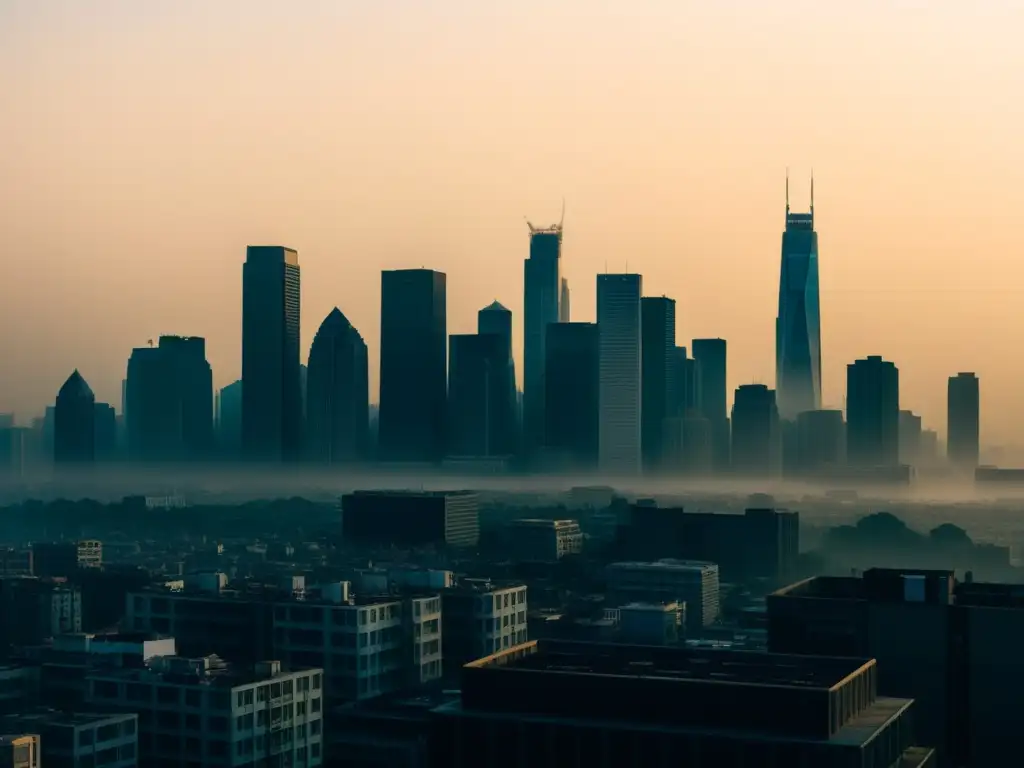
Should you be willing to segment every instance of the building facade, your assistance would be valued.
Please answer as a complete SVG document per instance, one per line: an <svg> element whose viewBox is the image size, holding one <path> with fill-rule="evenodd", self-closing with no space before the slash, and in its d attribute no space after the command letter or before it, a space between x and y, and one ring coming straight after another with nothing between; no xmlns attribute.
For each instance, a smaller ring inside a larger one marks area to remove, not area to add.
<svg viewBox="0 0 1024 768"><path fill-rule="evenodd" d="M553 323L548 326L546 347L548 356L545 399L544 438L545 453L551 466L568 469L592 469L597 465L599 433L599 342L598 325L591 323Z"/></svg>
<svg viewBox="0 0 1024 768"><path fill-rule="evenodd" d="M524 359L523 382L523 436L525 449L530 454L543 445L544 436L545 408L544 400L546 389L545 378L547 327L560 321L560 301L562 288L560 266L563 229L560 224L540 229L530 224L530 238L529 255L524 264Z"/></svg>
<svg viewBox="0 0 1024 768"><path fill-rule="evenodd" d="M414 492L358 491L342 497L342 535L346 541L362 543L366 545L411 547L446 546L465 548L475 547L479 541L479 498L475 492L464 491Z"/></svg>
<svg viewBox="0 0 1024 768"><path fill-rule="evenodd" d="M671 399L673 384L676 325L676 300L665 297L642 297L641 302L641 378L642 382L641 401L642 426L641 433L643 467L645 471L654 471L664 466L665 430L665 419L674 415Z"/></svg>
<svg viewBox="0 0 1024 768"><path fill-rule="evenodd" d="M639 274L602 274L597 276L597 318L599 345L599 465L602 471L616 474L635 475L641 470L642 394L641 356L642 352L641 313L642 278Z"/></svg>
<svg viewBox="0 0 1024 768"><path fill-rule="evenodd" d="M865 467L893 466L899 464L899 370L892 362L883 360L880 356L870 356L847 365L847 460L851 465Z"/></svg>
<svg viewBox="0 0 1024 768"><path fill-rule="evenodd" d="M464 457L491 457L511 455L515 450L515 428L516 416L514 399L515 385L510 353L509 339L502 334L454 334L449 337L448 415L448 455Z"/></svg>
<svg viewBox="0 0 1024 768"><path fill-rule="evenodd" d="M731 458L733 471L739 474L762 477L773 477L779 474L781 467L781 435L779 423L779 414L776 403L776 392L760 384L740 385L735 394L731 422Z"/></svg>
<svg viewBox="0 0 1024 768"><path fill-rule="evenodd" d="M53 414L53 456L55 463L70 465L92 464L95 460L95 396L77 368L65 382L58 393Z"/></svg>
<svg viewBox="0 0 1024 768"><path fill-rule="evenodd" d="M979 381L975 373L962 373L949 378L947 404L947 454L950 461L955 465L973 470L978 465L980 450L980 406Z"/></svg>

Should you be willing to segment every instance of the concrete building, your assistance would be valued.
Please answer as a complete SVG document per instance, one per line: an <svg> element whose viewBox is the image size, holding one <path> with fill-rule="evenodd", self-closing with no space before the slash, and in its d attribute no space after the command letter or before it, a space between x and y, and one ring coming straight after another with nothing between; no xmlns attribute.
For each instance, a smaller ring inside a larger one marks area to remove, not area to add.
<svg viewBox="0 0 1024 768"><path fill-rule="evenodd" d="M207 766L297 765L320 766L323 760L323 675L320 669L285 672L278 661L261 662L251 673L232 667L215 655L200 658L154 657L143 668L99 671L89 677L88 699L92 707L139 713L139 763L150 766L193 764Z"/></svg>
<svg viewBox="0 0 1024 768"><path fill-rule="evenodd" d="M697 634L705 627L717 622L720 615L719 570L717 565L709 562L662 559L655 562L626 562L612 563L605 568L605 576L610 600L621 605L636 602L684 603L686 607L687 629Z"/></svg>
<svg viewBox="0 0 1024 768"><path fill-rule="evenodd" d="M7 617L17 617L17 621L0 621L0 647L37 645L54 636L82 630L82 598L80 589L63 581L24 577L5 577L0 580L0 615Z"/></svg>
<svg viewBox="0 0 1024 768"><path fill-rule="evenodd" d="M42 768L50 766L65 768L135 768L139 765L138 748L138 716L134 714L108 714L66 713L55 711L39 711L0 718L0 728L7 731L19 729L39 735L39 752Z"/></svg>
<svg viewBox="0 0 1024 768"><path fill-rule="evenodd" d="M463 670L460 700L435 709L436 727L431 736L431 764L453 768L499 765L509 768L563 768L568 765L712 768L747 768L751 766L854 768L921 768L930 765L932 750L916 747L910 723L913 701L877 696L874 660L835 658L798 658L742 651L705 651L610 644L543 641L525 644L474 662Z"/></svg>
<svg viewBox="0 0 1024 768"><path fill-rule="evenodd" d="M518 519L506 526L503 542L511 556L516 560L522 562L555 562L568 555L577 555L582 552L583 536L578 522L574 520Z"/></svg>
<svg viewBox="0 0 1024 768"><path fill-rule="evenodd" d="M603 472L624 475L637 475L642 467L641 437L642 429L642 375L641 371L642 337L641 311L642 277L637 274L599 274L597 278L597 319L599 343L599 466Z"/></svg>
<svg viewBox="0 0 1024 768"><path fill-rule="evenodd" d="M347 541L387 547L400 546L413 548L427 546L475 547L479 541L479 500L476 492L464 491L415 492L391 491L358 491L344 496L341 503L343 537Z"/></svg>
<svg viewBox="0 0 1024 768"><path fill-rule="evenodd" d="M40 753L40 738L38 734L20 734L16 735L0 735L0 768L40 768L41 764Z"/></svg>
<svg viewBox="0 0 1024 768"><path fill-rule="evenodd" d="M504 583L481 579L463 579L455 587L442 591L443 632L445 637L444 662L446 676L452 678L464 664L515 646L527 641L527 588L519 583Z"/></svg>
<svg viewBox="0 0 1024 768"><path fill-rule="evenodd" d="M1024 605L1018 585L956 582L951 571L869 569L860 577L818 577L794 584L768 596L769 650L780 653L855 656L866 652L878 660L878 690L885 695L912 695L916 702L915 726L922 739L936 747L941 767L999 765L1018 748L1018 713L1024 704L1024 667L1016 641L1024 632Z"/></svg>
<svg viewBox="0 0 1024 768"><path fill-rule="evenodd" d="M684 638L686 605L680 602L656 603L633 602L619 607L619 630L622 641L629 644L663 646L677 646Z"/></svg>

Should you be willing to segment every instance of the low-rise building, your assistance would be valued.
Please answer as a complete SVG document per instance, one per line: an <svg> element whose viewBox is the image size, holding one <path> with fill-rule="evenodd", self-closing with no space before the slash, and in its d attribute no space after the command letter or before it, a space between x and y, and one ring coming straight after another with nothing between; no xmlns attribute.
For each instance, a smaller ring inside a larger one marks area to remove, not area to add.
<svg viewBox="0 0 1024 768"><path fill-rule="evenodd" d="M684 602L686 607L687 630L698 633L704 627L715 623L720 615L719 577L718 566L714 563L668 559L663 559L655 562L623 562L610 564L605 571L610 600L621 605L636 602Z"/></svg>
<svg viewBox="0 0 1024 768"><path fill-rule="evenodd" d="M575 520L521 519L511 522L505 529L504 544L510 556L521 562L555 562L568 555L577 555L582 552L583 538L579 523Z"/></svg>
<svg viewBox="0 0 1024 768"><path fill-rule="evenodd" d="M618 609L620 638L627 643L641 645L655 645L672 646L677 645L684 639L685 605L678 602L668 603L630 603Z"/></svg>
<svg viewBox="0 0 1024 768"><path fill-rule="evenodd" d="M138 727L136 714L107 714L67 713L55 711L39 711L3 718L0 722L0 729L20 729L40 735L41 761L42 768L135 768L140 764L138 760Z"/></svg>
<svg viewBox="0 0 1024 768"><path fill-rule="evenodd" d="M36 734L14 734L10 735L0 735L0 768L40 768L40 737Z"/></svg>
<svg viewBox="0 0 1024 768"><path fill-rule="evenodd" d="M461 548L475 548L479 541L479 497L474 491L412 492L408 491L361 491L343 496L341 503L342 533L344 541L361 545L388 547L394 546L414 548L432 546L445 546Z"/></svg>
<svg viewBox="0 0 1024 768"><path fill-rule="evenodd" d="M442 592L443 622L445 642L444 659L446 675L457 676L459 670L464 664L525 642L527 638L527 588L519 582L495 582L484 579L463 579L454 587Z"/></svg>

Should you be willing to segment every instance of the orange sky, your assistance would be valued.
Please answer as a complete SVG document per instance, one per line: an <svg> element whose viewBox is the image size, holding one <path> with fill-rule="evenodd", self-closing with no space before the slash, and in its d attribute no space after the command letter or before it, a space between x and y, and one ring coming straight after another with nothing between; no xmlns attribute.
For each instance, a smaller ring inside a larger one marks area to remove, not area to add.
<svg viewBox="0 0 1024 768"><path fill-rule="evenodd" d="M1 0L0 14L0 231L4 236L0 308L0 410L17 410L24 421L46 405L71 369L78 366L101 398L117 403L129 351L162 333L205 335L218 387L239 376L241 266L247 243L281 243L298 249L303 272L303 347L335 304L354 322L370 346L371 390L377 391L380 269L427 266L448 272L448 331L473 331L476 310L496 298L516 312L517 355L521 352L522 263L528 245L524 214L543 224L557 218L562 196L567 199L564 271L571 282L574 319L593 320L597 271L641 271L646 292L677 298L680 345L697 335L728 338L730 384L772 381L784 170L791 167L794 209L805 207L809 169L815 168L821 275L825 402L842 406L847 361L880 353L901 367L901 402L944 433L946 377L962 369L981 376L983 443L1018 443L1024 326L1020 323L1024 248L1024 46L1018 44L1024 10L1008 0L831 3L751 0L475 0L145 0Z"/></svg>

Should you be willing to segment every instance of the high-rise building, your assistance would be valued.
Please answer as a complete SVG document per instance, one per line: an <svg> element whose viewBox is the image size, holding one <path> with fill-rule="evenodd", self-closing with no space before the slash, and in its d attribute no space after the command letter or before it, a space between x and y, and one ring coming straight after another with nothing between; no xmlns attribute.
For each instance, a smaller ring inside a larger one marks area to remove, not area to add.
<svg viewBox="0 0 1024 768"><path fill-rule="evenodd" d="M95 457L97 461L110 461L115 457L117 446L117 417L114 407L106 403L95 403L95 418L94 427Z"/></svg>
<svg viewBox="0 0 1024 768"><path fill-rule="evenodd" d="M249 246L243 272L242 379L243 383L242 434L242 449L252 460L276 462L300 458L302 447L302 393L300 375L300 271L297 251L280 246Z"/></svg>
<svg viewBox="0 0 1024 768"><path fill-rule="evenodd" d="M798 474L814 473L839 467L845 463L845 426L842 410L816 410L803 412L797 415L796 426L797 445L796 456L796 468Z"/></svg>
<svg viewBox="0 0 1024 768"><path fill-rule="evenodd" d="M448 415L449 424L448 441L448 452L450 456L471 457L494 457L511 455L514 451L515 413L513 372L510 363L507 338L502 334L462 334L449 336Z"/></svg>
<svg viewBox="0 0 1024 768"><path fill-rule="evenodd" d="M776 387L780 417L792 421L800 412L821 409L820 307L818 269L818 243L814 223L813 178L811 182L810 212L806 213L790 213L787 176L786 205L786 226L782 241L782 249L778 314L776 322Z"/></svg>
<svg viewBox="0 0 1024 768"><path fill-rule="evenodd" d="M691 346L692 355L696 363L700 397L700 410L711 425L714 456L713 463L716 470L726 470L729 465L729 451L730 441L727 386L727 341L719 338L693 339Z"/></svg>
<svg viewBox="0 0 1024 768"><path fill-rule="evenodd" d="M561 290L559 308L559 322L564 323L571 322L571 316L570 305L571 301L569 284L567 279L563 277L561 281Z"/></svg>
<svg viewBox="0 0 1024 768"><path fill-rule="evenodd" d="M76 368L63 385L57 396L54 410L53 441L54 461L59 464L85 464L95 462L95 398L91 389Z"/></svg>
<svg viewBox="0 0 1024 768"><path fill-rule="evenodd" d="M499 335L505 340L504 347L506 351L509 391L506 396L507 400L503 406L511 418L508 451L518 453L519 443L519 408L516 384L516 371L512 349L512 312L496 301L489 305L478 312L477 333L483 335Z"/></svg>
<svg viewBox="0 0 1024 768"><path fill-rule="evenodd" d="M641 384L641 360L642 348L641 315L642 276L638 274L602 274L597 276L597 311L599 346L599 461L602 471L635 475L641 468L641 423L642 407Z"/></svg>
<svg viewBox="0 0 1024 768"><path fill-rule="evenodd" d="M546 354L545 350L547 326L560 320L559 306L562 287L560 272L560 261L563 230L560 224L545 228L530 226L530 253L524 264L524 333L523 432L524 446L529 454L543 444L545 377Z"/></svg>
<svg viewBox="0 0 1024 768"><path fill-rule="evenodd" d="M545 405L546 409L544 443L546 452L553 463L565 468L594 469L598 455L599 373L598 325L591 323L570 322L550 324L547 329L546 349L547 353Z"/></svg>
<svg viewBox="0 0 1024 768"><path fill-rule="evenodd" d="M974 373L962 372L950 378L948 382L947 437L947 454L950 461L964 467L973 468L978 465L980 449L979 413L980 409L979 380Z"/></svg>
<svg viewBox="0 0 1024 768"><path fill-rule="evenodd" d="M898 447L899 463L914 466L918 464L923 457L922 452L922 418L909 410L901 410L899 414L898 431Z"/></svg>
<svg viewBox="0 0 1024 768"><path fill-rule="evenodd" d="M135 461L182 461L207 458L212 450L213 436L213 395L212 372L205 355L205 339L198 337L161 336L157 347L136 348L129 359L126 392L126 424L128 456Z"/></svg>
<svg viewBox="0 0 1024 768"><path fill-rule="evenodd" d="M443 459L445 443L447 386L446 274L428 269L405 269L382 271L380 373L380 395L378 441L380 458L390 461L434 462Z"/></svg>
<svg viewBox="0 0 1024 768"><path fill-rule="evenodd" d="M218 398L217 427L217 436L218 448L223 456L234 458L238 456L241 448L242 430L242 381L238 380L221 389Z"/></svg>
<svg viewBox="0 0 1024 768"><path fill-rule="evenodd" d="M781 468L781 437L775 391L762 384L747 384L739 387L735 392L731 423L731 453L733 470L740 474L755 476L776 476Z"/></svg>
<svg viewBox="0 0 1024 768"><path fill-rule="evenodd" d="M847 460L850 465L865 467L893 466L899 464L899 373L895 365L879 356L870 356L847 365Z"/></svg>
<svg viewBox="0 0 1024 768"><path fill-rule="evenodd" d="M362 337L339 309L334 308L323 321L311 345L306 384L306 437L309 456L314 461L330 464L361 461L368 457L369 439L369 395L367 347Z"/></svg>
<svg viewBox="0 0 1024 768"><path fill-rule="evenodd" d="M663 297L642 297L641 302L641 335L642 401L641 405L642 421L641 432L643 465L644 471L652 471L662 466L665 441L665 419L674 415L671 400L673 384L676 325L676 303L674 299Z"/></svg>

